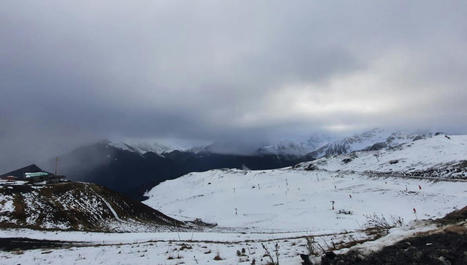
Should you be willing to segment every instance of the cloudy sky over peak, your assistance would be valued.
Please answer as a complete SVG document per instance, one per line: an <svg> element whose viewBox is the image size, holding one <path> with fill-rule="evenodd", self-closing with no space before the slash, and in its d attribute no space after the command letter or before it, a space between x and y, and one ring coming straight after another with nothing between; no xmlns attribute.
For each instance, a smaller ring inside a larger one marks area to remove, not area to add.
<svg viewBox="0 0 467 265"><path fill-rule="evenodd" d="M93 139L113 137L172 138L207 141L259 141L303 137L314 132L350 132L376 127L440 129L456 133L467 132L467 1L239 1L89 1L32 1L3 0L0 5L0 146L10 154L0 156L3 162L21 157L32 160Z"/></svg>

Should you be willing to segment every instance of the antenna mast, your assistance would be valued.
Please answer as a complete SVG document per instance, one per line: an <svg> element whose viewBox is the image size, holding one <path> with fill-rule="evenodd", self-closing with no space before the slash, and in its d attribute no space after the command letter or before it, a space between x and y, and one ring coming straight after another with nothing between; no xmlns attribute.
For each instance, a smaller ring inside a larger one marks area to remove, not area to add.
<svg viewBox="0 0 467 265"><path fill-rule="evenodd" d="M58 173L58 162L59 158L57 157L56 156L55 170L55 175L59 174Z"/></svg>

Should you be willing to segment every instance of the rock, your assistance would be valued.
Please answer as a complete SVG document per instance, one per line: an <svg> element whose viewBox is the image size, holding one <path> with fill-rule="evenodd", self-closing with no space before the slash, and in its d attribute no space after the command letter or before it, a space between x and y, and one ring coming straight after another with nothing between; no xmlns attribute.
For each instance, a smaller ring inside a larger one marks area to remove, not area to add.
<svg viewBox="0 0 467 265"><path fill-rule="evenodd" d="M317 166L313 164L309 164L305 169L307 171L311 171L318 170L318 167Z"/></svg>

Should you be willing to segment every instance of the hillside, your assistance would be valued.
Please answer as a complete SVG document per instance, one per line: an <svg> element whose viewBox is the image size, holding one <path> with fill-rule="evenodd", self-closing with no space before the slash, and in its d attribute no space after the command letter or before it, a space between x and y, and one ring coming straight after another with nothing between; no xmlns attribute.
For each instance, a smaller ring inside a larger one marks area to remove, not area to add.
<svg viewBox="0 0 467 265"><path fill-rule="evenodd" d="M192 173L174 180L166 181L155 187L147 194L149 198L144 203L173 217L181 219L190 219L200 217L209 222L217 222L219 226L263 229L327 231L339 231L360 228L366 224L369 216L376 215L395 220L401 218L406 221L440 217L454 209L464 207L467 200L467 182L463 179L466 171L464 161L467 157L466 136L452 136L450 140L442 134L432 138L422 139L389 150L356 152L354 160L348 162L344 161L349 155L336 156L302 164L294 168L257 171L229 170L216 170L199 173ZM445 165L452 165L456 166L442 182L444 175L439 175L435 183L432 178L410 177L409 172L422 171L437 172L436 169L444 170ZM448 181L455 170L457 182ZM379 152L380 165L373 155ZM398 158L398 163L388 162Z"/></svg>
<svg viewBox="0 0 467 265"><path fill-rule="evenodd" d="M308 157L319 158L326 156L327 157L335 155L347 154L352 152L364 150L378 150L392 148L402 144L411 142L415 140L429 138L435 134L428 132L406 132L375 128L368 131L331 142L316 149L307 154Z"/></svg>
<svg viewBox="0 0 467 265"><path fill-rule="evenodd" d="M456 135L450 136L441 134L429 138L416 140L396 146L379 150L355 152L347 155L342 155L319 159L311 162L302 163L297 167L313 168L331 171L342 171L371 172L404 175L411 176L445 178L467 178L467 136L463 135Z"/></svg>
<svg viewBox="0 0 467 265"><path fill-rule="evenodd" d="M87 183L64 182L55 184L41 185L31 185L20 183L3 183L0 187L0 228L23 228L61 230L96 231L147 231L170 230L176 227L183 226L183 223L173 219L137 201L132 200L99 185Z"/></svg>

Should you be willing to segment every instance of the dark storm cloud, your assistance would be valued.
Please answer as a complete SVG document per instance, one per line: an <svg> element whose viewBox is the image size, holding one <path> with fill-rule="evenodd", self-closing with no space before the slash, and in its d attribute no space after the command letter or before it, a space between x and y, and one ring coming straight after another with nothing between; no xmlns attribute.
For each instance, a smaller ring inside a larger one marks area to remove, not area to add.
<svg viewBox="0 0 467 265"><path fill-rule="evenodd" d="M8 167L9 163L23 157L49 156L76 144L111 135L130 137L167 137L218 141L222 139L251 141L300 136L319 130L352 130L377 126L443 128L457 132L466 131L467 70L467 7L464 1L220 1L5 1L0 2L0 146L2 150L0 168Z"/></svg>

